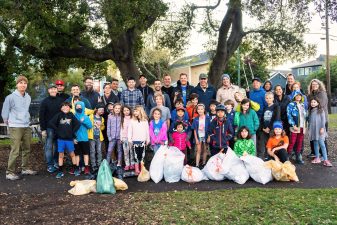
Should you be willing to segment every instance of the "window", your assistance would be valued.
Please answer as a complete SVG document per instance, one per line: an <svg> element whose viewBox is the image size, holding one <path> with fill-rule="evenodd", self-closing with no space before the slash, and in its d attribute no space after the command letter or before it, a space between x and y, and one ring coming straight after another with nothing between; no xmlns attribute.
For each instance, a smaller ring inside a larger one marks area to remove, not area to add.
<svg viewBox="0 0 337 225"><path fill-rule="evenodd" d="M304 76L304 71L305 73L304 69L305 68L298 68L298 76Z"/></svg>
<svg viewBox="0 0 337 225"><path fill-rule="evenodd" d="M305 68L305 74L306 76L310 75L311 72L312 74L312 67L307 67L309 68Z"/></svg>

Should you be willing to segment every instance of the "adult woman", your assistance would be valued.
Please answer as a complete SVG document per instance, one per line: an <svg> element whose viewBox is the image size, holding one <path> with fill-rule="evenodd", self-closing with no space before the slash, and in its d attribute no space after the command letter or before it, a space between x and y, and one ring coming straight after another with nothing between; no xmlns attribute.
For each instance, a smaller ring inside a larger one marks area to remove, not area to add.
<svg viewBox="0 0 337 225"><path fill-rule="evenodd" d="M263 89L267 92L271 92L269 91L273 92L272 87L273 89L271 81L267 80L267 82L266 80L264 84L263 85Z"/></svg>
<svg viewBox="0 0 337 225"><path fill-rule="evenodd" d="M281 120L283 124L283 128L287 135L289 136L290 133L288 120L287 115L287 107L290 102L290 100L288 96L284 94L283 90L281 86L282 85L276 85L274 88L274 102L280 106L280 108Z"/></svg>
<svg viewBox="0 0 337 225"><path fill-rule="evenodd" d="M320 80L316 79L312 79L309 84L308 89L308 99L309 103L314 97L317 97L323 110L324 110L325 116L325 118L329 118L328 117L328 98L325 86ZM313 142L310 142L311 149L311 153L310 156L314 155L314 149ZM328 119L326 121L325 127L327 132L328 132ZM328 148L327 143L325 140L325 144L327 152L328 152Z"/></svg>

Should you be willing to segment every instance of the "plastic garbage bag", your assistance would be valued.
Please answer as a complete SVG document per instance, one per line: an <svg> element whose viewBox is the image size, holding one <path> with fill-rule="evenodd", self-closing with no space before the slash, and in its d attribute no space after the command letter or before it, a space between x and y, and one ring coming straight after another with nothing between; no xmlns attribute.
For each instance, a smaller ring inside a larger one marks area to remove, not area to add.
<svg viewBox="0 0 337 225"><path fill-rule="evenodd" d="M92 192L95 193L96 191L96 180L78 180L74 181L71 181L69 185L74 187L67 192L73 195L83 195L88 194Z"/></svg>
<svg viewBox="0 0 337 225"><path fill-rule="evenodd" d="M296 167L289 161L284 162L286 163L279 162L281 161L270 160L267 162L265 162L266 167L271 168L273 177L277 180L280 181L294 181L298 182L299 180L299 179L296 173Z"/></svg>
<svg viewBox="0 0 337 225"><path fill-rule="evenodd" d="M145 162L141 162L141 171L137 178L138 181L141 182L146 182L150 180L150 175L149 171L145 168L144 163Z"/></svg>
<svg viewBox="0 0 337 225"><path fill-rule="evenodd" d="M228 148L222 162L222 167L223 169L222 173L227 179L232 180L237 183L240 184L244 184L249 178L249 174L244 164L240 158L236 155L232 149Z"/></svg>
<svg viewBox="0 0 337 225"><path fill-rule="evenodd" d="M116 190L121 190L123 191L128 189L128 185L122 180L114 177L113 176L114 186Z"/></svg>
<svg viewBox="0 0 337 225"><path fill-rule="evenodd" d="M113 180L111 171L107 161L104 159L99 168L99 169L97 177L97 183L96 187L97 193L106 194L115 194L116 192L114 185L114 181Z"/></svg>
<svg viewBox="0 0 337 225"><path fill-rule="evenodd" d="M203 168L202 172L211 180L221 181L225 179L225 177L223 174L224 172L222 166L222 162L224 155L223 153L218 153L210 158L207 163L205 167Z"/></svg>
<svg viewBox="0 0 337 225"><path fill-rule="evenodd" d="M163 145L158 149L151 162L150 167L150 176L152 180L156 183L160 182L163 178L164 174L164 161L167 154L169 150L167 146Z"/></svg>
<svg viewBox="0 0 337 225"><path fill-rule="evenodd" d="M266 167L265 164L265 162L261 159L255 156L250 155L246 155L241 157L241 160L243 160L245 166L251 178L257 182L263 184L265 184L273 180L273 175L272 177L271 169Z"/></svg>
<svg viewBox="0 0 337 225"><path fill-rule="evenodd" d="M184 154L177 148L173 146L171 146L170 148L169 146L169 151L164 160L164 178L166 182L170 183L179 182L182 172L184 166L184 162L185 154Z"/></svg>
<svg viewBox="0 0 337 225"><path fill-rule="evenodd" d="M185 166L184 167L181 176L181 180L182 180L189 183L195 183L199 182L203 180L208 180L208 178L206 176L199 168L187 165Z"/></svg>

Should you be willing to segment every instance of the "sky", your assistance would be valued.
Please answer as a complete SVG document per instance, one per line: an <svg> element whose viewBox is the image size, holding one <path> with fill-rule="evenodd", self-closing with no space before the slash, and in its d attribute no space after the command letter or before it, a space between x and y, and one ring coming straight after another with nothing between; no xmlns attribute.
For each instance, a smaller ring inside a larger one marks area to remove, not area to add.
<svg viewBox="0 0 337 225"><path fill-rule="evenodd" d="M317 45L317 50L316 56L304 59L298 62L293 62L289 61L281 65L275 67L270 69L281 70L290 70L292 67L305 62L313 60L321 54L326 54L326 50L325 31L322 27L322 23L326 24L325 21L321 19L319 15L315 12L313 6L312 8L313 15L309 27L310 31L304 35L304 40L308 43ZM188 56L201 53L205 51L203 44L207 42L207 37L201 34L194 30L191 34L191 38L186 50L183 56ZM178 11L185 2L193 3L197 5L212 5L216 3L216 0L195 0L191 1L185 0L173 0L167 1L175 11ZM330 23L330 55L337 55L337 23ZM218 10L214 14L214 18L221 20L225 12L226 7L223 5L221 5L217 8L223 8ZM243 21L251 21L248 16L244 16Z"/></svg>

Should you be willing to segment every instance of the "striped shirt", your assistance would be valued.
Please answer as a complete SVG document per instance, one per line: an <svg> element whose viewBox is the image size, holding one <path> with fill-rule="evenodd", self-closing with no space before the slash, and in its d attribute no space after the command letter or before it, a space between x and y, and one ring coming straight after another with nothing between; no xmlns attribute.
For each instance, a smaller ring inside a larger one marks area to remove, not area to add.
<svg viewBox="0 0 337 225"><path fill-rule="evenodd" d="M121 95L121 99L120 100L122 104L130 107L133 109L134 109L136 105L141 105L145 108L144 100L141 91L138 89L131 90L127 89L123 91Z"/></svg>

